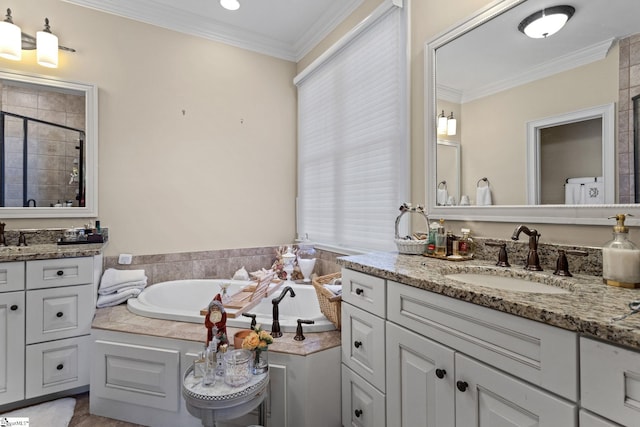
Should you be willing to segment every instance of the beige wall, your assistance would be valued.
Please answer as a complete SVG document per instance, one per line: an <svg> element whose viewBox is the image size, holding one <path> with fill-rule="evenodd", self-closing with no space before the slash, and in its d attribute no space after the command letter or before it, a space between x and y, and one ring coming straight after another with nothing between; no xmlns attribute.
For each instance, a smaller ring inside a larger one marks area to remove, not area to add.
<svg viewBox="0 0 640 427"><path fill-rule="evenodd" d="M1 59L0 68L95 84L99 87L99 215L102 225L111 228L107 255L120 253L147 254L263 246L289 242L295 237L296 133L296 93L292 81L297 67L293 63L68 4L58 0L24 0L13 6L14 22L31 35L40 29L45 15L51 20L52 29L59 37L61 44L76 48L77 54L61 52L59 69L52 70L37 66L32 53L25 54L21 63ZM77 226L87 220L6 220L7 228Z"/></svg>

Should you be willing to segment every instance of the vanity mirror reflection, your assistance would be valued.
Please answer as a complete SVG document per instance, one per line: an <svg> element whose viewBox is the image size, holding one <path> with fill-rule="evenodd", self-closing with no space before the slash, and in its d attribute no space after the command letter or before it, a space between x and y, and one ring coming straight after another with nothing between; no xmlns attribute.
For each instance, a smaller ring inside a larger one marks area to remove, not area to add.
<svg viewBox="0 0 640 427"><path fill-rule="evenodd" d="M560 5L546 0L503 0L492 4L453 28L436 37L425 45L425 84L427 204L430 214L450 219L500 221L529 221L553 223L605 224L607 216L620 209L640 215L633 192L635 180L633 134L629 135L632 97L640 92L640 83L629 79L629 59L640 52L629 53L629 40L637 42L640 31L640 3L635 0L606 1L578 0L568 2L576 11L564 28L547 38L532 39L518 30L519 22L543 8ZM473 206L439 206L437 202L438 177L443 174L438 145L437 120L442 111L454 113L458 128L455 138L460 144L460 194L469 194ZM592 177L602 195L595 202L564 198L567 179ZM476 185L485 176L491 183L493 206L475 206ZM542 136L569 134L571 143L545 144ZM557 164L548 164L547 159L555 160ZM553 153L557 146L564 152ZM598 157L594 167L594 152ZM563 130L567 124L574 127Z"/></svg>
<svg viewBox="0 0 640 427"><path fill-rule="evenodd" d="M0 72L1 107L0 116L0 218L71 217L96 217L97 212L97 88L93 85L64 81L45 77Z"/></svg>

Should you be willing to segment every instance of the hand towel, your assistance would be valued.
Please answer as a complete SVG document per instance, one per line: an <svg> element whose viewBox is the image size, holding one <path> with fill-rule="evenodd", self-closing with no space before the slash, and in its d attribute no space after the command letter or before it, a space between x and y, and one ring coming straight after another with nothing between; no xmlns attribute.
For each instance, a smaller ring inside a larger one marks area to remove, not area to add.
<svg viewBox="0 0 640 427"><path fill-rule="evenodd" d="M98 296L97 303L97 308L103 308L118 305L122 303L127 301L129 298L136 297L140 294L141 290L139 289L130 289L120 293L115 293L107 295L102 295Z"/></svg>
<svg viewBox="0 0 640 427"><path fill-rule="evenodd" d="M326 284L323 286L328 289L330 291L335 295L341 295L342 291L342 285L338 285Z"/></svg>
<svg viewBox="0 0 640 427"><path fill-rule="evenodd" d="M446 188L442 189L437 189L437 199L436 201L438 206L444 206L446 203L448 199L448 192Z"/></svg>
<svg viewBox="0 0 640 427"><path fill-rule="evenodd" d="M566 183L565 186L565 204L570 205L581 204L582 185L578 183Z"/></svg>
<svg viewBox="0 0 640 427"><path fill-rule="evenodd" d="M572 184L584 184L596 182L596 177L577 177L575 178L568 178L565 182Z"/></svg>
<svg viewBox="0 0 640 427"><path fill-rule="evenodd" d="M582 196L581 200L583 200L585 204L604 204L604 182L593 182L591 183L582 185Z"/></svg>
<svg viewBox="0 0 640 427"><path fill-rule="evenodd" d="M117 292L122 289L132 288L131 287L143 289L147 284L147 279L145 275L142 280L126 282L119 283L106 287L100 286L98 293L100 295L106 295L111 294Z"/></svg>
<svg viewBox="0 0 640 427"><path fill-rule="evenodd" d="M119 270L111 268L108 268L103 274L100 285L100 287L108 287L119 284L129 282L133 282L140 281L145 279L145 272L143 269L133 270Z"/></svg>
<svg viewBox="0 0 640 427"><path fill-rule="evenodd" d="M476 204L479 206L487 206L492 205L492 199L490 187L488 185L481 187L477 187L476 192Z"/></svg>

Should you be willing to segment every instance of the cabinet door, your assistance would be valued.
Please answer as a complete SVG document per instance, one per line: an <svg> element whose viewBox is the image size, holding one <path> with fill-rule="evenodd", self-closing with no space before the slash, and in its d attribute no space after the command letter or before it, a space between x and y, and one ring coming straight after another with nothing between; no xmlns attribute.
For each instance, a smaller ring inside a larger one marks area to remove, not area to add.
<svg viewBox="0 0 640 427"><path fill-rule="evenodd" d="M576 405L550 394L456 352L455 358L456 376L456 425L462 427L493 427L497 426L506 427L529 427L533 426L546 427L577 427L577 410Z"/></svg>
<svg viewBox="0 0 640 427"><path fill-rule="evenodd" d="M600 417L585 410L581 408L579 416L579 427L622 427L621 425L605 419Z"/></svg>
<svg viewBox="0 0 640 427"><path fill-rule="evenodd" d="M342 304L342 362L380 390L384 392L385 388L385 323L383 319L347 304Z"/></svg>
<svg viewBox="0 0 640 427"><path fill-rule="evenodd" d="M453 427L455 423L454 395L454 351L448 348L391 323L387 321L387 418L387 425L397 427Z"/></svg>
<svg viewBox="0 0 640 427"><path fill-rule="evenodd" d="M0 405L24 399L24 333L25 299L23 290L18 292L9 292L0 294Z"/></svg>
<svg viewBox="0 0 640 427"><path fill-rule="evenodd" d="M385 396L374 387L344 365L342 365L342 394L343 398L342 407L342 423L343 427L384 427L393 425L386 423L385 414Z"/></svg>

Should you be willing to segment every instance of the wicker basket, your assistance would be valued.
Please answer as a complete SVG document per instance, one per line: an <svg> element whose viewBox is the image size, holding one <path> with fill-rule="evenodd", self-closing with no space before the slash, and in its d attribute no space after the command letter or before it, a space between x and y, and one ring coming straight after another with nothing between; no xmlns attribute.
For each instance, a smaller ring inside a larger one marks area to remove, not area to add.
<svg viewBox="0 0 640 427"><path fill-rule="evenodd" d="M312 283L315 288L321 311L336 327L339 331L341 328L341 295L334 295L331 291L324 287L324 285L329 283L335 279L341 277L341 272L331 274L314 278Z"/></svg>
<svg viewBox="0 0 640 427"><path fill-rule="evenodd" d="M401 217L407 212L420 214L426 221L427 227L427 235L429 231L429 220L427 216L424 212L421 207L415 208L410 208L405 205L401 206L401 212L395 221L395 242L399 253L417 255L422 254L427 251L428 241L426 240L415 240L401 239L399 235L399 225Z"/></svg>

